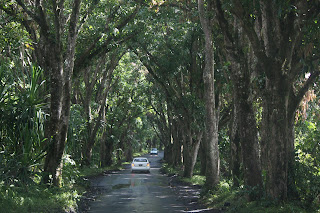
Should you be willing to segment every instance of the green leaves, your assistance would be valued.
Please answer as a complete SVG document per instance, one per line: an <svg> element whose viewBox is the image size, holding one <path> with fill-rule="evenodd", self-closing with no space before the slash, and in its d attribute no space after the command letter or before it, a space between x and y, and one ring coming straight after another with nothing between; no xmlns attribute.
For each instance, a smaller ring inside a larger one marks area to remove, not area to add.
<svg viewBox="0 0 320 213"><path fill-rule="evenodd" d="M24 183L30 183L33 175L31 171L36 172L39 166L40 161L44 156L42 148L45 139L44 132L44 125L46 117L46 104L42 92L43 90L42 69L31 67L27 70L29 78L24 75L16 79L10 87L1 85L1 101L0 103L1 117L0 140L2 145L0 149L0 154L2 159L1 164L1 172L0 176L5 176L8 181L15 181L16 179ZM1 79L9 79L8 71L2 67L0 71L1 75ZM10 168L16 168L13 170Z"/></svg>
<svg viewBox="0 0 320 213"><path fill-rule="evenodd" d="M298 191L304 204L309 207L316 207L317 203L317 197L320 191L320 155L319 157L320 149L320 126L318 121L319 117L316 112L318 111L318 107L315 101L311 101L308 108L307 113L313 116L308 116L307 120L303 121L302 116L297 123L296 128L296 161L294 166L294 170L296 185Z"/></svg>

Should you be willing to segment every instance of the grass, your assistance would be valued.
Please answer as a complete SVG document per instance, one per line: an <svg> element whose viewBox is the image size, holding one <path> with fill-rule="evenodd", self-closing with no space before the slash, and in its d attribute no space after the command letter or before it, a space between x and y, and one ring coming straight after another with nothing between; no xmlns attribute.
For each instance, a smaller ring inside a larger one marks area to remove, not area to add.
<svg viewBox="0 0 320 213"><path fill-rule="evenodd" d="M225 210L225 212L230 212L245 213L249 212L260 213L295 213L293 212L306 213L311 211L306 210L298 206L294 203L285 203L277 204L271 201L266 200L262 200L258 201L248 202L245 196L238 195L237 191L224 192L218 191L214 193L216 194L207 195L204 199L207 204L211 207Z"/></svg>
<svg viewBox="0 0 320 213"><path fill-rule="evenodd" d="M189 183L193 185L198 185L203 186L205 183L205 176L197 175L195 175L191 178L181 178L182 181Z"/></svg>
<svg viewBox="0 0 320 213"><path fill-rule="evenodd" d="M246 213L250 212L259 213L320 213L320 208L316 209L306 208L301 201L295 201L277 202L263 197L259 200L249 202L247 198L249 192L241 188L236 188L232 187L232 184L226 181L222 181L219 186L216 190L208 191L202 196L202 202L206 204L207 206L218 209L222 209L228 213Z"/></svg>
<svg viewBox="0 0 320 213"><path fill-rule="evenodd" d="M33 185L26 187L18 187L10 186L8 187L2 184L1 183L0 190L0 204L1 208L0 212L8 212L6 213L17 212L21 213L28 212L64 212L69 211L76 208L77 201L83 193L75 189L59 188L49 188L42 185Z"/></svg>
<svg viewBox="0 0 320 213"><path fill-rule="evenodd" d="M207 206L218 209L221 209L228 213L246 213L250 212L259 213L303 213L320 212L315 210L305 209L300 202L276 202L263 198L257 201L249 202L247 198L248 193L242 189L236 188L232 188L231 184L225 182L221 182L219 187L215 190L209 191L205 193L202 197L202 202L206 204Z"/></svg>

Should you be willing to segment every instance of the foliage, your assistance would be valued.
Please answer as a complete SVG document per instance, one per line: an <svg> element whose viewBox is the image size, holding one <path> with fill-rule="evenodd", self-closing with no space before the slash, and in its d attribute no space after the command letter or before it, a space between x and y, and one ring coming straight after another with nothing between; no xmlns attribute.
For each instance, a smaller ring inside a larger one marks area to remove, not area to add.
<svg viewBox="0 0 320 213"><path fill-rule="evenodd" d="M85 137L86 138L87 137L85 129L86 125L86 121L84 117L83 116L83 108L81 105L77 104L73 104L71 107L70 116L70 122L68 134L68 140L66 146L66 153L72 155L72 159L78 164L80 164L81 160L81 149L82 147L78 144L82 144Z"/></svg>
<svg viewBox="0 0 320 213"><path fill-rule="evenodd" d="M224 179L219 185L216 190L209 190L202 194L202 202L211 207L215 209L220 209L226 212L238 212L242 213L251 212L257 212L262 213L266 212L271 213L275 212L284 213L295 212L299 212L303 213L310 212L310 209L304 208L300 202L287 202L279 203L263 198L261 200L248 202L248 191L243 188L232 188L232 184Z"/></svg>
<svg viewBox="0 0 320 213"><path fill-rule="evenodd" d="M193 177L189 178L182 178L182 181L189 183L193 185L197 185L202 186L205 184L205 176L197 175L193 175Z"/></svg>
<svg viewBox="0 0 320 213"><path fill-rule="evenodd" d="M4 81L5 79L9 79L8 71L3 66L1 69L1 102L1 127L0 132L1 150L0 155L1 159L1 170L2 180L13 183L26 184L32 182L32 177L37 174L42 159L44 155L43 151L44 133L44 125L46 117L46 106L44 98L42 95L44 82L42 78L42 70L33 66L26 70L26 73L19 76L12 76L13 83L9 86Z"/></svg>
<svg viewBox="0 0 320 213"><path fill-rule="evenodd" d="M108 109L106 113L106 129L112 129L113 136L108 135L114 140L115 147L123 149L123 143L125 139L131 141L128 145L132 146L133 150L137 151L145 147L145 143L148 139L153 137L153 132L145 114L148 110L147 96L149 89L150 83L146 81L145 71L141 64L132 53L127 53L122 58L114 73L111 90L107 98Z"/></svg>
<svg viewBox="0 0 320 213"><path fill-rule="evenodd" d="M248 190L242 187L238 188L233 188L230 180L225 179L220 182L216 189L206 190L202 190L200 199L202 203L211 208L223 210L225 212L238 212L242 213L251 212L259 212L263 213L266 212L270 213L277 212L281 213L298 212L305 213L314 211L314 209L308 209L304 207L302 202L293 202L277 203L271 200L263 198L260 200L252 202L248 202L247 195L248 197ZM167 164L165 162L160 170L170 176L178 175L180 180L189 184L203 186L205 183L205 176L195 175L191 178L182 178L182 172L180 168L174 168Z"/></svg>
<svg viewBox="0 0 320 213"><path fill-rule="evenodd" d="M20 23L14 21L13 18L4 13L0 13L0 59L1 65L8 64L12 67L13 66L18 66L22 69L23 64L21 64L23 58L20 58L20 53L25 54L22 49L29 53L33 48L30 40L27 36L27 32L23 28Z"/></svg>
<svg viewBox="0 0 320 213"><path fill-rule="evenodd" d="M79 199L81 194L76 190L70 190L70 188L66 188L62 189L54 188L49 189L44 186L40 186L34 185L27 187L8 187L1 184L0 187L0 205L2 206L1 211L10 213L13 212L20 212L24 213L31 212L65 212L75 208L77 200Z"/></svg>
<svg viewBox="0 0 320 213"><path fill-rule="evenodd" d="M148 109L147 96L149 89L150 83L147 82L145 69L133 53L127 53L122 56L110 78L110 88L105 88L107 92L106 102L105 106L105 120L100 120L98 111L100 107L101 100L99 100L101 90L104 86L99 76L103 76L110 70L105 70L108 64L112 64L114 59L109 54L107 57L107 65L102 65L102 69L101 73L89 73L87 79L87 83L76 84L75 90L83 96L87 95L88 87L92 86L92 97L89 97L91 114L89 114L90 120L85 113L84 103L80 102L72 104L70 121L68 135L68 141L66 145L66 150L72 160L73 158L77 164L81 163L83 147L88 139L90 130L93 123L97 123L100 129L95 137L96 142L93 148L91 161L92 165L100 165L100 142L103 134L107 131L106 141L112 144L111 148L112 156L114 162L123 158L128 153L122 152L132 148L132 152L140 151L146 147L146 140L154 137L154 133L150 123L148 121L145 113L149 111ZM87 69L95 70L99 67L96 65ZM83 81L81 77L79 82Z"/></svg>
<svg viewBox="0 0 320 213"><path fill-rule="evenodd" d="M310 101L309 105L314 107L309 107L307 112L310 116L305 120L302 115L296 126L296 157L295 168L296 186L301 200L303 201L304 205L310 208L319 206L320 202L319 200L320 192L320 155L319 157L320 149L320 125L318 121L319 118L317 113L319 108L315 101Z"/></svg>
<svg viewBox="0 0 320 213"><path fill-rule="evenodd" d="M219 149L220 159L221 175L225 178L229 177L230 176L229 172L230 173L229 169L230 167L230 154L231 150L230 139L227 131L229 130L225 129L221 129L219 132Z"/></svg>
<svg viewBox="0 0 320 213"><path fill-rule="evenodd" d="M4 210L8 212L12 209L19 211L38 211L45 212L49 209L59 211L74 207L84 189L78 190L77 184L87 185L86 176L103 172L107 168L98 168L99 162L100 144L96 142L93 151L93 167L79 168L82 156L84 142L89 139L89 122L98 122L100 128L95 139L99 142L104 132L108 133L106 140L113 144L113 160L121 159L131 151L134 157L137 152L145 151L150 141L157 141L155 137L164 138L162 134L170 134L170 115L173 119L188 117L194 130L202 130L204 117L202 70L204 63L202 31L198 22L197 11L193 1L179 5L183 1L165 3L161 1L111 1L88 1L82 1L80 12L79 35L76 49L74 98L72 102L68 132L68 138L63 160L63 174L62 189L46 188L39 184L45 150L45 126L48 121L48 92L45 84L50 78L43 73L48 72L28 63L36 61L35 47L42 46L41 42L32 43L26 30L20 22L23 20L16 0L0 2L0 177L0 205L9 208ZM206 203L233 212L276 212L311 211L320 206L320 144L319 107L317 103L310 103L307 120L300 119L296 125L296 143L295 182L298 195L302 202L298 203L301 207L288 203L278 205L268 200L247 203L246 198L249 189L232 189L228 179L223 181L216 190L208 191L204 196ZM123 55L112 76L111 86L104 107L106 120L102 122L97 112L99 107L98 93L102 77L115 52ZM230 86L226 74L229 68L220 64L230 64L224 61L223 50L217 50L216 63L217 71L216 80L221 88L222 107L229 106L231 97ZM318 57L318 32L319 30L318 17L309 17L312 21L307 21L302 29L304 33L303 45L311 47L301 55ZM89 72L89 77L93 78L95 74L93 69L97 67L96 63L105 55L107 60L97 77L89 103L92 110L92 121L84 115L85 108L80 101L87 89L81 72ZM223 178L230 178L230 127L226 125L221 130L219 136L219 146ZM288 1L274 1L278 9L277 13L280 18L285 18L289 12L297 9ZM255 7L259 7L259 1L242 1L253 22L258 15ZM193 178L183 180L191 183L203 185L204 177L199 175L199 162L197 162ZM42 1L48 13L48 25L51 31L54 29L52 19L52 6L50 2ZM181 175L181 168L164 164L163 171L172 175ZM257 122L260 128L262 111L261 98L257 98L254 108L257 112ZM300 76L317 68L308 64L307 59L302 59L303 67ZM265 87L265 76L257 76L255 80L257 90ZM222 1L225 12L234 20L229 9L233 7L233 1ZM67 31L63 29L61 43L62 49L66 49ZM72 3L66 0L65 15L70 15ZM223 43L222 37L218 28L214 28L217 41ZM17 10L17 17L3 11L12 7ZM130 16L139 8L134 19ZM40 38L37 31L34 35L36 39ZM299 88L304 84L298 81ZM29 7L31 13L36 9ZM119 169L115 166L107 169ZM130 19L129 24L122 24ZM50 32L53 37L56 32Z"/></svg>
<svg viewBox="0 0 320 213"><path fill-rule="evenodd" d="M162 173L168 174L169 176L178 175L182 175L182 171L181 168L174 167L170 165L167 163L163 163L161 169Z"/></svg>
<svg viewBox="0 0 320 213"><path fill-rule="evenodd" d="M23 213L32 212L75 212L82 197L87 191L90 184L89 182L89 178L94 177L108 171L119 170L121 167L114 165L110 167L99 168L95 167L87 167L81 168L75 164L75 162L68 156L64 156L63 161L64 162L62 187L48 187L45 185L34 183L27 186L22 186L8 185L3 182L0 182L0 198L1 212L19 212ZM142 153L137 153L138 155Z"/></svg>

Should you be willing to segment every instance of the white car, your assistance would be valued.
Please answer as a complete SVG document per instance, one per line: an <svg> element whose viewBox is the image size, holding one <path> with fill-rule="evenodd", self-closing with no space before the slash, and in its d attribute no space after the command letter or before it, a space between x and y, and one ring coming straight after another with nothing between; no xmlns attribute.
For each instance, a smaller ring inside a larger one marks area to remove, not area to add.
<svg viewBox="0 0 320 213"><path fill-rule="evenodd" d="M157 155L158 153L158 152L157 148L152 148L150 152L150 155Z"/></svg>
<svg viewBox="0 0 320 213"><path fill-rule="evenodd" d="M143 171L149 173L150 173L150 163L148 159L143 157L136 157L138 158L134 158L131 164L131 171L132 173L136 171Z"/></svg>

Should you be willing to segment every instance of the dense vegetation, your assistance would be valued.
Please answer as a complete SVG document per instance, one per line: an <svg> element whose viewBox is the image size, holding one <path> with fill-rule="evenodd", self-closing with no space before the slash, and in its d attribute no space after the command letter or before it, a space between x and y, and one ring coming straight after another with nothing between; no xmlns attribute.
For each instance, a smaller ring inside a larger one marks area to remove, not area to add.
<svg viewBox="0 0 320 213"><path fill-rule="evenodd" d="M270 212L320 211L320 135L319 92L320 6L318 1L244 0L187 1L133 0L124 1L108 0L63 0L57 1L1 0L0 5L0 197L0 206L7 206L5 212L49 212L74 210L85 189L85 176L121 165L122 161L130 161L136 152L143 152L155 146L164 150L167 171L178 173L187 181L195 181L203 186L203 197L205 202L218 208L227 203L232 203L229 211L258 212L270 207Z"/></svg>

